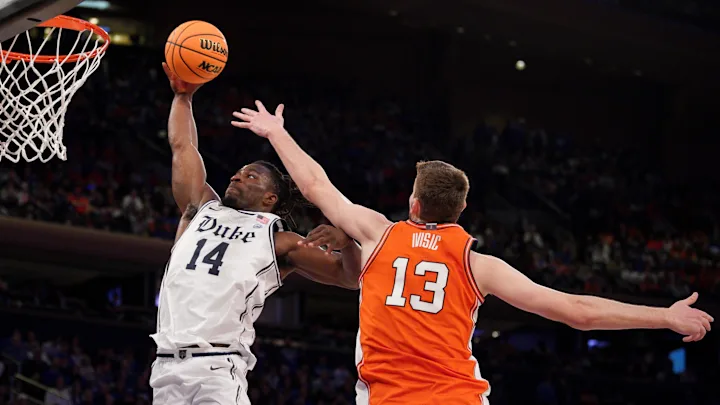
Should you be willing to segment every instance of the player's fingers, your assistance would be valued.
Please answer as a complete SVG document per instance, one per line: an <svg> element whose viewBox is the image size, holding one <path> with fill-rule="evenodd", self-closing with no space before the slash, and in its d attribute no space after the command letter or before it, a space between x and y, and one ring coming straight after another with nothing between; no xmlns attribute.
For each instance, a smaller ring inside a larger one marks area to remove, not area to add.
<svg viewBox="0 0 720 405"><path fill-rule="evenodd" d="M325 253L329 255L333 252L338 249L337 245L334 243L330 242L328 243L327 244L327 249Z"/></svg>
<svg viewBox="0 0 720 405"><path fill-rule="evenodd" d="M310 247L314 247L327 246L330 241L327 234L324 232L316 234L310 243Z"/></svg>
<svg viewBox="0 0 720 405"><path fill-rule="evenodd" d="M232 125L239 128L249 129L251 126L251 124L247 122L233 121L231 121L231 125Z"/></svg>
<svg viewBox="0 0 720 405"><path fill-rule="evenodd" d="M164 71L166 75L170 80L174 79L175 76L173 72L172 72L167 64L168 63L163 62L162 65Z"/></svg>
<svg viewBox="0 0 720 405"><path fill-rule="evenodd" d="M254 118L251 116L246 114L235 112L234 111L233 116L244 121L248 122L252 120Z"/></svg>
<svg viewBox="0 0 720 405"><path fill-rule="evenodd" d="M710 322L706 319L704 318L700 318L701 322L702 325L705 331L711 331L711 326Z"/></svg>
<svg viewBox="0 0 720 405"><path fill-rule="evenodd" d="M241 113L254 117L259 113L257 111L247 108L242 108L241 111Z"/></svg>
<svg viewBox="0 0 720 405"><path fill-rule="evenodd" d="M256 100L255 103L258 109L258 112L267 112L267 110L263 104L260 100Z"/></svg>
<svg viewBox="0 0 720 405"><path fill-rule="evenodd" d="M319 238L321 237L320 234L322 232L317 229L315 229L309 233L306 237L306 238L300 241L304 246L310 247L319 246L317 243Z"/></svg>
<svg viewBox="0 0 720 405"><path fill-rule="evenodd" d="M698 310L698 311L703 318L708 320L710 323L714 322L714 318L705 312L703 311Z"/></svg>
<svg viewBox="0 0 720 405"><path fill-rule="evenodd" d="M276 117L282 118L283 116L284 108L284 104L279 104L276 109L275 114Z"/></svg>
<svg viewBox="0 0 720 405"><path fill-rule="evenodd" d="M699 296L697 292L694 292L687 298L683 300L684 303L689 306L693 305L697 300Z"/></svg>
<svg viewBox="0 0 720 405"><path fill-rule="evenodd" d="M705 335L707 332L703 325L699 321L694 323L694 326L693 341L698 341L702 339Z"/></svg>
<svg viewBox="0 0 720 405"><path fill-rule="evenodd" d="M682 339L684 343L685 342L688 343L693 341L693 336L686 336Z"/></svg>

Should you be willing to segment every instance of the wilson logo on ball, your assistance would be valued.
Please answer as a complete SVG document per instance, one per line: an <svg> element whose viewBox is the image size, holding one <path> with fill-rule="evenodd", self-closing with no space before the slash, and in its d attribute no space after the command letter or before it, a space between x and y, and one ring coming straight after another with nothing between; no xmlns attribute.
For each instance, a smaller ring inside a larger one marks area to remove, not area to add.
<svg viewBox="0 0 720 405"><path fill-rule="evenodd" d="M206 61L202 61L198 68L203 70L209 73L218 74L222 71L223 67L209 63Z"/></svg>
<svg viewBox="0 0 720 405"><path fill-rule="evenodd" d="M221 43L206 39L200 39L200 45L201 49L210 50L227 57L228 52L226 48L222 46Z"/></svg>

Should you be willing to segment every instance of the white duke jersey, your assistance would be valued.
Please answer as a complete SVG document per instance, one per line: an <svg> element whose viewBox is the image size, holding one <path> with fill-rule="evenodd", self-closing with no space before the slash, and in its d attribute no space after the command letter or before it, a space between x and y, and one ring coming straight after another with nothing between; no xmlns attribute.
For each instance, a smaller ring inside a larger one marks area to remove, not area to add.
<svg viewBox="0 0 720 405"><path fill-rule="evenodd" d="M192 345L209 348L213 344L229 344L231 348L245 347L248 351L255 338L253 323L259 317L267 297L281 286L282 282L275 254L274 232L282 230L282 220L274 214L237 210L224 206L218 201L210 201L202 206L172 249L160 290L156 333L151 335L159 349L172 350Z"/></svg>

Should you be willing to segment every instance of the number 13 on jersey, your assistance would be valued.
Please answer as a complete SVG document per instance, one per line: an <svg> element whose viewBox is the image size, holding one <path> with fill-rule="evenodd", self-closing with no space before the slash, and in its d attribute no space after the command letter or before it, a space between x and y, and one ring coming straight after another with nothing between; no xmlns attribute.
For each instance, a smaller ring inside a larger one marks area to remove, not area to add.
<svg viewBox="0 0 720 405"><path fill-rule="evenodd" d="M448 282L449 270L445 264L434 262L423 261L414 266L414 274L418 276L425 276L429 273L436 273L437 277L436 281L425 281L424 290L433 293L432 301L423 301L420 295L410 294L410 306L413 310L435 314L439 313L443 308L445 296L445 288ZM402 307L406 306L406 299L404 295L405 283L409 261L409 258L399 257L392 263L395 270L395 275L394 284L391 295L386 297L386 305Z"/></svg>

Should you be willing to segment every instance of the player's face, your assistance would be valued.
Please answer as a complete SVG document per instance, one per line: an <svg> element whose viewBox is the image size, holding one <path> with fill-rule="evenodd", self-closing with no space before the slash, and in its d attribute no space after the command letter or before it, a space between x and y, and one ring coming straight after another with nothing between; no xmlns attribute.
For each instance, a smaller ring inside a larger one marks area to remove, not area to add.
<svg viewBox="0 0 720 405"><path fill-rule="evenodd" d="M265 211L269 212L277 199L272 191L272 184L271 175L268 169L263 166L254 164L251 164L244 167L233 176L222 200L223 204L231 208L258 211Z"/></svg>

